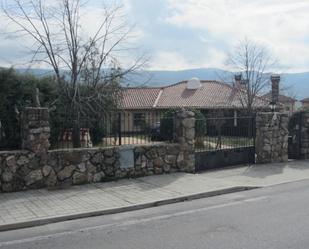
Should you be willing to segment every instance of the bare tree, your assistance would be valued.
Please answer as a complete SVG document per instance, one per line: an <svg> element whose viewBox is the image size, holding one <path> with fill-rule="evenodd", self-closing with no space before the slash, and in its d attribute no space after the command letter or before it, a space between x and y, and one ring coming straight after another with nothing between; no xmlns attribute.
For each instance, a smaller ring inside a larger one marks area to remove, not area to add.
<svg viewBox="0 0 309 249"><path fill-rule="evenodd" d="M295 89L295 86L291 83L289 84L283 84L285 85L281 84L280 87L280 93L285 96L291 98L295 100L297 99L297 93ZM282 82L284 82L284 78L282 78Z"/></svg>
<svg viewBox="0 0 309 249"><path fill-rule="evenodd" d="M248 113L252 113L254 105L258 98L270 85L270 70L274 67L275 61L267 49L262 45L256 43L252 41L246 39L238 44L228 59L228 64L231 68L232 71L237 72L241 81L239 85L239 99L242 106L246 109Z"/></svg>
<svg viewBox="0 0 309 249"><path fill-rule="evenodd" d="M127 42L132 30L128 25L124 17L122 6L105 7L100 20L92 25L97 27L91 35L85 28L82 21L83 9L88 1L78 0L10 0L2 6L3 13L15 25L17 34L31 37L34 42L32 63L44 63L50 66L54 72L59 91L59 99L65 108L65 112L74 120L75 130L79 131L80 117L92 114L100 116L119 104L120 96L120 80L126 75L138 69L145 63L144 56L140 56L123 70L117 56L123 52L127 52L131 49ZM74 146L79 146L77 141Z"/></svg>

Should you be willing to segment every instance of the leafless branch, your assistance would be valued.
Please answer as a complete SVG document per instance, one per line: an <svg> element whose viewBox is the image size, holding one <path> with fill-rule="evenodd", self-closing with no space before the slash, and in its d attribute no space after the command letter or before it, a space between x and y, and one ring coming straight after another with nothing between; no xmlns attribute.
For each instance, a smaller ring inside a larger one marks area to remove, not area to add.
<svg viewBox="0 0 309 249"><path fill-rule="evenodd" d="M243 107L246 108L249 113L251 113L257 99L261 94L270 84L270 79L269 74L275 63L275 61L272 57L267 49L263 46L252 41L246 39L241 41L229 57L227 63L230 67L232 71L236 72L242 76L243 83L240 87L239 95L239 99Z"/></svg>
<svg viewBox="0 0 309 249"><path fill-rule="evenodd" d="M67 113L77 122L82 115L94 115L99 116L107 110L118 106L120 96L120 81L128 74L140 69L146 61L144 56L139 57L129 66L123 70L117 58L119 53L129 51L126 43L132 29L123 18L122 6L116 6L112 8L105 7L97 28L92 35L85 37L81 15L82 7L86 3L81 0L57 0L53 1L39 0L10 0L7 4L2 6L2 11L15 27L19 35L27 35L35 42L32 48L32 63L42 62L51 66L54 72L59 91L59 99L54 104L61 102Z"/></svg>

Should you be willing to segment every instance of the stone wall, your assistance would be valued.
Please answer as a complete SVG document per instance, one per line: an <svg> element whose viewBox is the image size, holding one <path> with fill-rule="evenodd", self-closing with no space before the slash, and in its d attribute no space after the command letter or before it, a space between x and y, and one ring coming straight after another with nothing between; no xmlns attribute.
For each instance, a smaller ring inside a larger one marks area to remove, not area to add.
<svg viewBox="0 0 309 249"><path fill-rule="evenodd" d="M132 172L124 170L125 173L135 177L142 176L167 173L180 172L182 171L181 162L182 164L182 157L179 144L163 144L161 145L155 145L136 147L134 150L134 158L135 164L134 171Z"/></svg>
<svg viewBox="0 0 309 249"><path fill-rule="evenodd" d="M29 151L2 151L0 154L0 188L1 192L7 192L23 190L24 188L24 184L28 184L31 182L27 179L32 176L30 174L35 174L36 170L40 168L40 164L39 160L35 155L35 154Z"/></svg>
<svg viewBox="0 0 309 249"><path fill-rule="evenodd" d="M158 145L141 146L133 147L128 151L132 154L133 162L132 167L128 166L131 162L121 163L122 152L121 148L113 147L109 148L62 150L48 151L46 161L43 162L37 157L35 153L28 151L0 152L0 188L1 192L9 192L44 187L51 188L64 187L72 185L101 182L120 179L175 172L183 171L183 157L179 144L156 144Z"/></svg>
<svg viewBox="0 0 309 249"><path fill-rule="evenodd" d="M264 112L266 113L258 113L256 119L256 151L257 157L256 162L261 163L284 162L288 160L288 114L280 113Z"/></svg>
<svg viewBox="0 0 309 249"><path fill-rule="evenodd" d="M185 111L179 111L175 117L175 122L176 128L174 136L175 143L159 143L146 146L120 147L61 150L49 151L49 137L50 131L48 119L48 110L45 108L26 108L22 114L22 146L24 150L20 151L4 151L0 152L0 192L10 192L44 187L51 188L55 188L81 184L115 180L123 178L137 177L174 172L195 172L194 155L194 142L195 132L194 128L195 124L194 113Z"/></svg>

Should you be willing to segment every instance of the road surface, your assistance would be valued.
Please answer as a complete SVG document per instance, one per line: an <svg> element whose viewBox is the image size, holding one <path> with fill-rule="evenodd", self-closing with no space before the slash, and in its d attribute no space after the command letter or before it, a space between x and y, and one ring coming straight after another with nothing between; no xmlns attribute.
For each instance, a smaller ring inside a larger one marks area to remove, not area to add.
<svg viewBox="0 0 309 249"><path fill-rule="evenodd" d="M20 230L4 232L0 233L0 248L15 249L24 248L35 249L39 248L50 249L54 248L77 249L180 249L204 249L208 248L229 249L246 249L265 248L280 249L284 248L299 249L309 248L309 181L301 181L277 186L209 198L120 214L82 219Z"/></svg>

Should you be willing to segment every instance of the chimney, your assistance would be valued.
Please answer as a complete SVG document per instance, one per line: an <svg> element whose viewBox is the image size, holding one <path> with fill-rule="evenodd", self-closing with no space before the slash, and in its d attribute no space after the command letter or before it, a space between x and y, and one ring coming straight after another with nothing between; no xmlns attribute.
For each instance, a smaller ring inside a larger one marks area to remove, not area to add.
<svg viewBox="0 0 309 249"><path fill-rule="evenodd" d="M241 86L242 82L242 75L240 74L236 74L234 77L235 81L234 86L237 87Z"/></svg>
<svg viewBox="0 0 309 249"><path fill-rule="evenodd" d="M272 100L271 100L273 105L276 105L278 101L279 97L279 87L280 79L280 75L274 74L275 75L271 75L272 91Z"/></svg>

